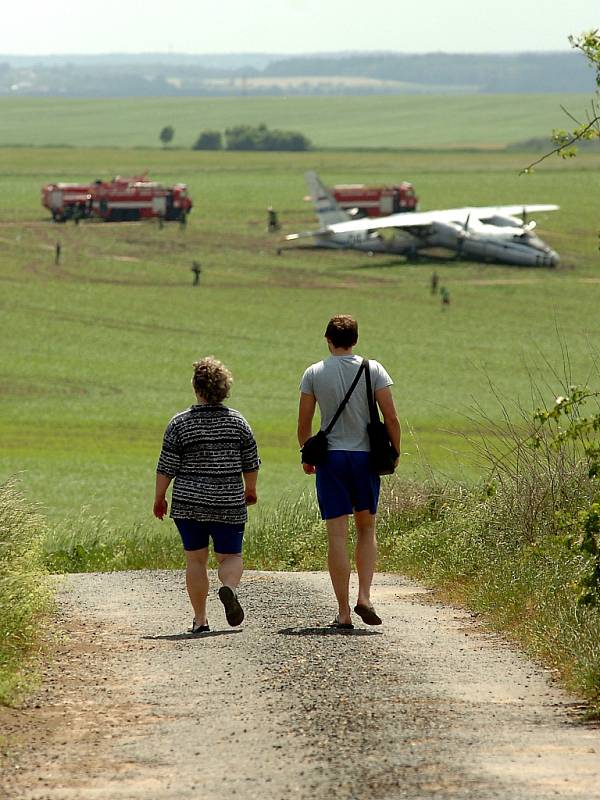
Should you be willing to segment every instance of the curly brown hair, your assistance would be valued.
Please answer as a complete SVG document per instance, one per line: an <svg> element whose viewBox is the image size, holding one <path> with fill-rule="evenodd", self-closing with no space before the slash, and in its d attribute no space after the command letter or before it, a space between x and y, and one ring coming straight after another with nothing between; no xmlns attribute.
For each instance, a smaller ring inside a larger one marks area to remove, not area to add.
<svg viewBox="0 0 600 800"><path fill-rule="evenodd" d="M233 377L231 372L227 369L223 363L211 356L207 356L193 364L194 372L192 379L192 383L195 393L200 396L209 404L217 404L222 402L228 395L233 382Z"/></svg>
<svg viewBox="0 0 600 800"><path fill-rule="evenodd" d="M325 333L325 338L329 339L336 348L349 348L354 346L358 340L358 324L352 316L343 314L338 314L331 318L328 323Z"/></svg>

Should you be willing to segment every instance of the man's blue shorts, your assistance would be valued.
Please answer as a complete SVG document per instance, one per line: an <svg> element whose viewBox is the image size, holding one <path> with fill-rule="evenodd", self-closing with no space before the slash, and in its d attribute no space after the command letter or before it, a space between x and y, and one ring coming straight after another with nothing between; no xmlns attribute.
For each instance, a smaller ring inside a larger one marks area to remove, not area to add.
<svg viewBox="0 0 600 800"><path fill-rule="evenodd" d="M227 555L241 553L245 525L220 522L205 522L192 519L174 518L174 522L180 534L183 544L184 550L189 551L199 550L208 547L210 538L212 538L215 553Z"/></svg>
<svg viewBox="0 0 600 800"><path fill-rule="evenodd" d="M370 453L361 451L329 450L325 463L316 468L316 482L317 496L322 518L328 519L351 514L355 511L369 510L374 515L377 510L380 488L380 477L371 471L369 464Z"/></svg>

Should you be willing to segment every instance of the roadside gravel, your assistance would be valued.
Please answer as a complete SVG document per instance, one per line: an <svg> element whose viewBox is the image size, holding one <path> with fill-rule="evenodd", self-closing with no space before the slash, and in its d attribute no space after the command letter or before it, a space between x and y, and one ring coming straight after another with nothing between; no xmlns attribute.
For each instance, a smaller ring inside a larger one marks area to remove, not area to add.
<svg viewBox="0 0 600 800"><path fill-rule="evenodd" d="M428 602L426 590L398 576L376 575L373 598L385 625L340 632L324 627L333 615L329 579L324 573L245 573L240 596L247 615L242 629L229 629L215 595L208 610L212 631L198 638L182 633L191 623L182 572L141 572L66 576L60 592L59 643L40 689L23 710L0 709L4 745L0 797L42 800L237 798L336 800L460 798L483 800L542 800L560 798L600 800L600 729L582 722L575 701L551 683L550 676L483 629L464 611Z"/></svg>

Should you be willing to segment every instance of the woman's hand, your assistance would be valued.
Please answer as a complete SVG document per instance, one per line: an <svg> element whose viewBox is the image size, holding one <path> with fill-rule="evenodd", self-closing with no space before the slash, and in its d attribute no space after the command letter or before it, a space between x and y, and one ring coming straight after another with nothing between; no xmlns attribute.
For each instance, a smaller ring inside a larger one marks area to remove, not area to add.
<svg viewBox="0 0 600 800"><path fill-rule="evenodd" d="M153 508L153 512L154 516L161 520L162 520L167 513L168 508L168 504L166 499L164 497L155 499Z"/></svg>
<svg viewBox="0 0 600 800"><path fill-rule="evenodd" d="M257 503L257 497L256 490L246 488L244 493L245 501L246 506L253 505Z"/></svg>

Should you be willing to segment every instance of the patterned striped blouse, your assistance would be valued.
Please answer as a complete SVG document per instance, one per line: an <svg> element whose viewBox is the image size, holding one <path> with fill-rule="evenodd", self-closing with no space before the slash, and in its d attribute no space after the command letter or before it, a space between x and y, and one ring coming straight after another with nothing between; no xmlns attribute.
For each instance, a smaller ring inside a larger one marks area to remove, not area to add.
<svg viewBox="0 0 600 800"><path fill-rule="evenodd" d="M250 426L239 412L219 404L198 404L174 416L167 426L157 467L157 472L174 478L170 517L207 521L217 521L235 524L244 523L247 519L242 472L250 472L258 470L260 463L255 440Z"/></svg>

